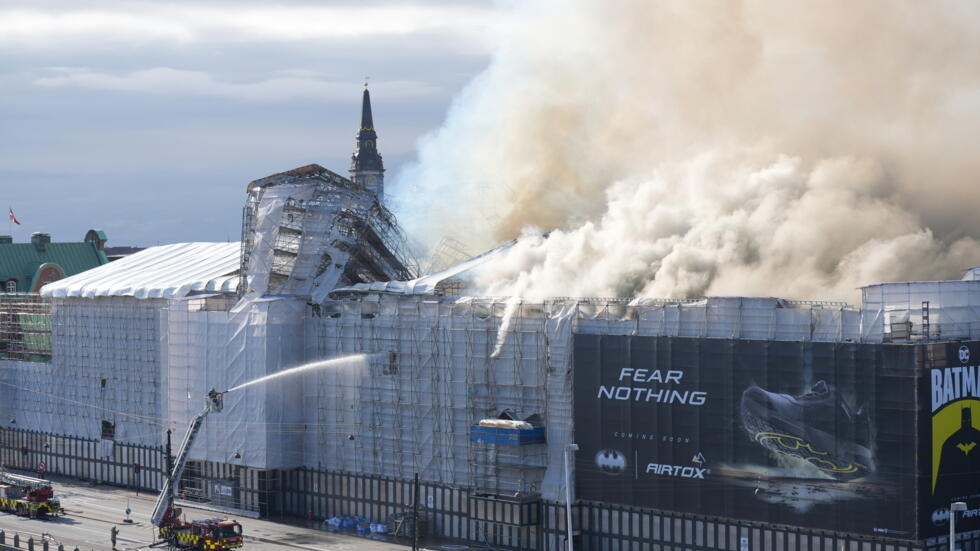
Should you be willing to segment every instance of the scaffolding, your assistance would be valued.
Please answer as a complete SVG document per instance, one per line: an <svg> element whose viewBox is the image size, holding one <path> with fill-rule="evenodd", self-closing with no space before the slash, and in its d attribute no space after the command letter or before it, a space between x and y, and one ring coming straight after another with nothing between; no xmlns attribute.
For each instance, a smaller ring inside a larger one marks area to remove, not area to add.
<svg viewBox="0 0 980 551"><path fill-rule="evenodd" d="M199 410L209 389L227 390L252 380L303 364L305 356L302 325L307 299L292 297L266 297L241 303L236 296L215 294L171 300L160 314L166 329L162 359L162 369L166 383L163 392L164 426L179 437ZM222 411L209 415L189 455L190 461L181 482L186 499L209 503L214 506L257 512L267 507L279 471L303 466L303 440L305 421L301 391L302 377L288 377L226 393Z"/></svg>
<svg viewBox="0 0 980 551"><path fill-rule="evenodd" d="M329 291L340 285L397 279L410 279L418 274L418 264L406 247L407 240L392 215L377 199L375 195L361 186L317 165L299 168L251 182L243 216L240 294L256 296L275 294L311 295L315 301L322 300Z"/></svg>
<svg viewBox="0 0 980 551"><path fill-rule="evenodd" d="M18 402L6 404L20 420L53 432L122 441L159 445L165 428L180 432L210 387L224 389L304 363L366 353L367 361L251 387L228 396L225 411L209 419L187 485L189 495L255 510L265 497L241 493L272 471L304 467L407 479L419 472L424 481L471 489L481 494L518 498L559 498L563 489L562 450L571 440L571 345L573 333L814 341L839 341L857 338L859 311L840 303L795 302L769 298L719 297L697 300L546 299L366 294L316 304L305 297L262 297L242 303L235 295L211 294L170 300L123 297L53 299L55 360L50 368L13 370L13 381L35 392L19 394ZM474 427L482 420L502 417L528 421L545 429L545 441L522 446L473 439ZM57 383L68 376L77 383L71 388ZM104 421L112 425L111 437L103 438ZM67 400L42 400L52 393ZM228 499L229 490L247 498Z"/></svg>
<svg viewBox="0 0 980 551"><path fill-rule="evenodd" d="M966 279L953 281L891 282L862 287L861 328L861 342L925 342L955 339L980 339L980 279Z"/></svg>
<svg viewBox="0 0 980 551"><path fill-rule="evenodd" d="M434 249L421 274L431 274L448 268L452 266L463 262L473 257L473 255L466 251L465 246L459 241L449 237L441 239Z"/></svg>
<svg viewBox="0 0 980 551"><path fill-rule="evenodd" d="M362 369L319 374L316 386L307 384L304 402L316 406L316 423L306 446L308 463L354 472L408 478L418 471L425 481L472 488L487 494L513 496L541 495L549 465L553 465L552 442L570 440L570 417L558 413L563 407L570 414L570 382L566 369L554 369L553 361L565 366L571 334L569 323L559 328L556 319L569 317L563 303L517 302L500 299L455 299L424 297L375 297L379 300L330 302L311 312L310 353L322 358L361 353L391 353L392 362L371 362ZM471 431L482 419L504 417L533 420L546 428L548 441L525 446L471 441Z"/></svg>
<svg viewBox="0 0 980 551"><path fill-rule="evenodd" d="M165 334L160 325L160 311L167 302L162 299L138 299L130 297L102 297L87 300L53 299L54 349L52 392L67 399L51 401L47 406L51 425L72 428L68 433L103 439L107 454L111 453L112 441L117 439L136 444L159 446L163 436L161 401L161 335ZM106 435L102 430L106 422L114 427L112 435ZM69 379L73 381L71 389L62 382Z"/></svg>
<svg viewBox="0 0 980 551"><path fill-rule="evenodd" d="M160 299L146 300L118 297L91 299L41 299L30 297L36 312L30 315L46 318L51 327L48 337L51 353L40 356L47 361L17 359L3 363L3 399L0 403L0 412L9 422L9 427L97 440L102 457L112 457L115 441L144 446L157 446L162 442L160 350L162 332L159 325L159 309L165 301ZM50 308L50 314L39 313L45 308Z"/></svg>
<svg viewBox="0 0 980 551"><path fill-rule="evenodd" d="M316 384L305 383L304 403L318 408L305 414L316 420L304 454L308 465L327 465L342 471L408 478L418 471L426 481L470 488L481 494L524 498L537 495L557 500L563 487L561 472L563 446L571 441L570 348L572 333L831 342L854 340L860 335L858 310L840 302L789 301L775 298L719 297L695 300L560 298L544 300L407 295L365 294L309 307L307 354L312 358L329 358L361 353L392 353L393 363L315 375ZM546 429L544 443L521 446L472 438L473 427L485 418L503 418L532 421Z"/></svg>
<svg viewBox="0 0 980 551"><path fill-rule="evenodd" d="M114 443L160 446L166 428L180 434L210 388L224 389L310 362L358 355L342 365L243 389L227 395L224 411L209 418L182 485L189 496L218 506L261 511L279 473L304 469L408 480L418 473L424 482L470 491L491 500L561 499L564 491L563 451L572 440L572 343L574 334L625 335L806 342L835 342L893 339L924 332L925 338L973 336L980 332L980 281L897 284L866 288L862 309L835 302L801 302L768 297L712 297L694 300L572 298L465 297L457 269L418 285L403 281L418 273L392 215L364 188L313 165L253 182L245 209L240 275L221 269L222 277L242 277L239 292L186 296L174 292L169 299L71 294L50 300L13 294L0 301L0 339L4 344L3 382L15 389L0 404L0 414L30 429L97 440L100 457L112 457ZM541 441L512 442L479 438L480 421L501 418L525 421L544 432ZM347 289L334 301L325 295L339 286L370 282L389 283ZM208 293L210 282L197 282L195 292ZM141 296L162 296L147 285ZM444 254L462 253L450 242ZM167 282L168 288L183 289L181 282ZM137 292L120 282L121 293Z"/></svg>
<svg viewBox="0 0 980 551"><path fill-rule="evenodd" d="M51 362L51 302L37 294L0 293L0 359L36 362Z"/></svg>
<svg viewBox="0 0 980 551"><path fill-rule="evenodd" d="M797 301L768 297L709 297L701 299L578 299L576 332L594 334L726 338L791 341L841 342L857 340L860 336L860 310L841 302Z"/></svg>

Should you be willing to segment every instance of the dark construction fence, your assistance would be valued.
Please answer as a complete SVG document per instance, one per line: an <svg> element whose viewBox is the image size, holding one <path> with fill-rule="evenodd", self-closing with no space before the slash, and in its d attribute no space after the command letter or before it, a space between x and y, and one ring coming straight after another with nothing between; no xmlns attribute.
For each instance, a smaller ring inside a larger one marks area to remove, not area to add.
<svg viewBox="0 0 980 551"><path fill-rule="evenodd" d="M607 504L581 503L576 507L575 523L582 528L581 545L575 548L588 550L699 551L703 550L750 551L946 551L945 543L933 542L928 548L913 542L851 535L837 532L697 516L625 506L611 506ZM960 546L961 551L977 551L975 546ZM563 505L553 504L559 515L564 513Z"/></svg>
<svg viewBox="0 0 980 551"><path fill-rule="evenodd" d="M835 532L776 526L599 503L579 502L573 509L574 525L579 532L577 550L705 551L714 549L737 551L946 551L945 538L928 541L928 546L879 538L850 536ZM515 501L474 494L469 490L422 483L420 501L427 534L491 544L495 547L541 551L563 549L566 531L564 503L541 501ZM341 515L354 515L377 522L387 522L391 514L408 512L413 501L413 481L311 469L295 469L286 471L264 472L243 479L243 489L268 495L262 516L324 519ZM100 456L100 441L12 429L0 429L0 459L9 468L36 473L38 462L45 462L45 474L56 474L126 487L134 486L132 462L141 462L140 488L150 490L158 488L162 475L163 449L116 444L111 457ZM221 465L201 466L203 477L223 480ZM961 543L961 551L980 551L976 538Z"/></svg>
<svg viewBox="0 0 980 551"><path fill-rule="evenodd" d="M55 474L119 486L151 490L161 488L165 469L164 448L126 444L25 430L0 428L0 462L4 467L40 475Z"/></svg>
<svg viewBox="0 0 980 551"><path fill-rule="evenodd" d="M0 428L0 462L4 467L39 476L58 475L117 486L156 492L161 488L166 466L165 447L145 446L109 441L6 428ZM266 514L268 502L273 499L279 487L276 477L280 471L265 471L224 463L189 461L180 485L182 497L189 501L208 503L212 506Z"/></svg>
<svg viewBox="0 0 980 551"><path fill-rule="evenodd" d="M573 508L573 523L577 532L575 549L591 551L703 551L714 550L737 551L946 551L945 538L937 538L924 543L789 526L784 526L647 509L640 507L580 501ZM490 545L499 548L541 551L563 550L566 542L565 507L561 502L539 501L516 501L479 495L465 489L422 483L419 502L427 534ZM350 473L298 469L282 473L282 500L275 505L278 516L325 519L335 516L354 515L372 522L385 522L394 514L410 511L413 500L413 482ZM980 551L977 533L963 535L960 551Z"/></svg>

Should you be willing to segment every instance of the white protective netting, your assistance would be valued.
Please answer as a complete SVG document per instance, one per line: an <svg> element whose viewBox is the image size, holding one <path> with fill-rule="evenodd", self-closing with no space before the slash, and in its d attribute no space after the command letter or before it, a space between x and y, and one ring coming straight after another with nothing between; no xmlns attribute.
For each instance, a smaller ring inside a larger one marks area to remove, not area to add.
<svg viewBox="0 0 980 551"><path fill-rule="evenodd" d="M980 280L960 280L954 281L909 282L883 283L862 288L861 329L861 339L865 342L934 340L947 339L980 339Z"/></svg>
<svg viewBox="0 0 980 551"><path fill-rule="evenodd" d="M93 299L54 299L52 305L52 362L48 363L10 361L4 365L4 404L9 412L8 424L16 428L99 439L107 435L107 441L118 440L141 445L160 445L162 433L159 311L166 302L162 300L142 300L129 297L105 297Z"/></svg>
<svg viewBox="0 0 980 551"><path fill-rule="evenodd" d="M257 469L281 469L302 466L406 478L418 471L425 480L501 493L540 493L555 500L563 494L562 449L572 441L571 342L573 333L821 341L849 340L858 336L858 311L836 303L801 303L768 298L714 297L698 301L565 299L545 300L375 295L314 305L299 297L237 299L228 295L207 295L168 300L142 300L124 297L55 299L55 358L52 365L20 363L4 380L33 389L4 405L29 428L98 438L102 419L114 423L117 440L158 445L166 428L172 428L177 442L210 388L222 390L311 361L368 353L367 361L280 379L227 394L224 411L210 415L190 458ZM534 418L547 429L547 444L518 447L470 443L470 427L483 419L506 414L518 419ZM58 400L41 399L50 392L61 393ZM78 385L57 384L73 376Z"/></svg>
<svg viewBox="0 0 980 551"><path fill-rule="evenodd" d="M768 298L717 297L699 301L535 300L476 298L448 298L395 295L366 295L360 299L322 304L311 321L307 346L309 358L333 358L362 353L394 354L391 364L379 360L307 375L303 386L308 419L315 420L305 444L307 465L408 479L417 471L425 480L507 494L539 492L549 499L559 499L564 491L562 469L563 449L572 439L571 376L571 341L573 333L821 341L853 340L859 333L857 310L838 303L800 303ZM520 420L534 415L547 429L547 446L490 446L469 441L470 427L484 418L499 416L503 411Z"/></svg>
<svg viewBox="0 0 980 551"><path fill-rule="evenodd" d="M330 358L363 353L378 354L364 364L306 374L304 401L316 416L306 441L306 462L311 466L404 478L419 473L424 480L508 494L540 492L554 460L554 451L571 441L570 318L573 310L563 303L527 302L486 299L443 299L412 297L376 297L372 300L326 303L310 325L309 346L315 357ZM470 427L485 418L497 417L504 412L519 420L534 416L546 425L548 446L496 446L469 442ZM557 494L556 477L548 476L553 493Z"/></svg>
<svg viewBox="0 0 980 551"><path fill-rule="evenodd" d="M168 384L166 389L167 425L181 438L192 417L203 409L206 392L212 388L224 391L251 380L303 363L302 314L306 303L294 300L255 300L229 311L225 297L190 298L171 302L166 312L168 332L165 361ZM225 394L223 412L212 413L206 420L202 432L189 455L193 459L235 464L264 469L293 467L301 464L302 424L300 381L296 377L272 381Z"/></svg>
<svg viewBox="0 0 980 551"><path fill-rule="evenodd" d="M968 338L980 338L980 280L880 284L865 288L861 310L839 303L802 302L762 297L711 297L700 300L533 299L453 297L408 294L405 285L353 286L340 300L312 301L317 280L329 288L337 282L358 241L352 239L329 256L339 263L311 272L322 250L317 244L358 225L331 219L335 204L315 201L314 187L283 184L265 190L251 234L257 240L249 261L249 292L241 299L228 293L177 298L91 297L76 295L52 299L52 363L4 360L1 382L8 391L0 412L19 428L100 439L108 425L115 441L159 446L168 427L180 438L211 387L220 391L309 362L368 353L368 358L236 390L226 395L224 412L211 414L190 457L209 464L266 470L308 467L408 479L418 472L424 480L502 494L538 494L559 500L564 492L563 449L572 440L571 347L573 333L828 342ZM504 415L546 426L547 444L510 447L470 441L471 427L482 419ZM289 217L303 202L302 239L293 244ZM261 296L270 289L297 295ZM295 244L294 256L280 254ZM276 264L289 257L291 269Z"/></svg>
<svg viewBox="0 0 980 551"><path fill-rule="evenodd" d="M710 297L699 300L672 300L638 299L632 301L595 299L578 301L577 332L599 334L619 334L653 336L703 337L710 338L806 341L843 341L856 339L860 334L860 316L858 310L843 303L831 302L797 301L766 297Z"/></svg>

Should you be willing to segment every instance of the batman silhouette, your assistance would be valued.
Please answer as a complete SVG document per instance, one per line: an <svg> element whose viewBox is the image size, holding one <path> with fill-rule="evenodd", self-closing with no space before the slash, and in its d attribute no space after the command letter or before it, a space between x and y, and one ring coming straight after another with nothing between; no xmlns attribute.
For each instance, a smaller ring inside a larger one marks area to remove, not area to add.
<svg viewBox="0 0 980 551"><path fill-rule="evenodd" d="M598 452L595 457L596 464L600 472L610 475L619 475L626 471L626 458L624 454L617 450L607 448Z"/></svg>
<svg viewBox="0 0 980 551"><path fill-rule="evenodd" d="M973 427L972 422L971 408L965 407L961 411L961 427L944 442L942 447L934 496L936 503L949 503L951 499L966 498L980 494L980 450L975 449L980 440L980 431Z"/></svg>

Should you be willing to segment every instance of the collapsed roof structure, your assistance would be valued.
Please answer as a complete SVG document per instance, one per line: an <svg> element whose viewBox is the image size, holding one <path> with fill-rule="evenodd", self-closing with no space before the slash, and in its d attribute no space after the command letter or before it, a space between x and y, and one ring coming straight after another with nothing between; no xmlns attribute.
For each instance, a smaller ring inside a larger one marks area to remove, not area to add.
<svg viewBox="0 0 980 551"><path fill-rule="evenodd" d="M975 267L960 281L885 283L864 287L862 305L762 297L709 297L695 300L489 297L469 296L471 277L506 254L514 242L421 275L393 215L382 205L383 175L366 91L351 180L313 164L252 181L248 187L240 243L188 243L155 247L44 288L51 312L30 314L49 317L51 361L2 361L0 419L12 419L0 432L21 438L31 453L11 457L15 464L36 457L62 459L73 453L58 449L65 438L94 442L92 454L58 464L58 472L128 484L135 451L161 453L162 432L185 427L209 388L230 389L257 378L328 359L347 358L329 367L229 392L222 412L209 418L182 485L188 495L225 507L264 515L331 516L349 512L382 521L405 503L404 483L418 473L433 501L426 505L439 534L519 548L556 549L561 543L563 519L552 506L567 496L566 455L574 441L587 446L593 424L613 419L625 425L580 456L575 473L589 482L577 489L593 497L632 467L638 480L641 448L622 454L630 439L661 443L654 476L704 472L728 444L743 449L757 444L731 431L741 389L732 382L743 370L795 393L804 379L841 373L840 384L852 384L880 368L883 347L980 338L980 278ZM741 499L778 500L756 490L718 499L671 485L664 478L652 492L637 497L648 509L629 511L646 522L688 522L685 515L716 504L718 517L742 518ZM672 366L676 388L599 387L614 408L589 411L592 387L610 356L620 378L663 364ZM641 397L675 406L653 428L642 428L645 412L629 410ZM905 415L907 407L892 390L868 398L884 415ZM620 502L583 506L581 525L603 537L619 537L597 524L588 525L586 511L617 512ZM840 473L819 464L793 465L812 485ZM532 426L533 434L488 431L481 421L502 419ZM838 485L821 497L785 498L795 508L805 499L861 503ZM895 429L880 432L881 448L916 450ZM780 466L774 461L761 470L747 472L737 484L755 484ZM864 530L839 524L861 515L836 514L818 528ZM700 424L726 419L728 432L713 440ZM915 373L887 365L896 389ZM898 530L909 518L883 515L883 530ZM701 398L734 410L701 414ZM737 393L717 398L694 384L716 392L723 382ZM159 488L162 461L149 479L146 485ZM693 495L674 517L666 510ZM702 527L725 522L699 518Z"/></svg>
<svg viewBox="0 0 980 551"><path fill-rule="evenodd" d="M313 164L253 181L248 186L248 195L243 222L239 292L249 296L280 295L286 294L308 296L319 303L335 286L410 278L417 273L418 265L407 252L406 239L392 215L373 192L318 165Z"/></svg>

